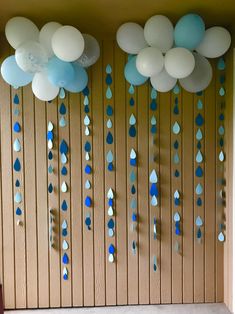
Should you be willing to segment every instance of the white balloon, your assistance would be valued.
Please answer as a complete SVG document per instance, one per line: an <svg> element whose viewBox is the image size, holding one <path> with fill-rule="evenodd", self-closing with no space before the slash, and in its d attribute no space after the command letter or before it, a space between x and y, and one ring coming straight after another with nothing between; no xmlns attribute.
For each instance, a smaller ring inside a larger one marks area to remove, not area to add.
<svg viewBox="0 0 235 314"><path fill-rule="evenodd" d="M48 57L46 51L42 45L37 42L33 41L29 41L24 43L16 49L15 54L15 58L18 65L23 71L31 73L39 72L43 70L48 61Z"/></svg>
<svg viewBox="0 0 235 314"><path fill-rule="evenodd" d="M195 67L192 73L187 77L179 80L182 87L189 92L194 93L200 92L201 91L207 88L210 83L212 79L213 73L211 65L209 61L204 57L197 53L194 53L195 63Z"/></svg>
<svg viewBox="0 0 235 314"><path fill-rule="evenodd" d="M39 41L43 46L46 50L48 54L48 57L52 57L54 54L52 47L51 41L54 34L62 25L60 23L54 22L50 22L46 24L45 24L40 31L39 36Z"/></svg>
<svg viewBox="0 0 235 314"><path fill-rule="evenodd" d="M142 49L139 53L136 60L136 65L138 72L144 76L149 77L150 77L161 72L163 68L164 64L164 58L161 52L158 48L152 47L149 47Z"/></svg>
<svg viewBox="0 0 235 314"><path fill-rule="evenodd" d="M136 23L129 22L121 25L118 30L116 36L117 42L120 48L124 51L130 54L137 54L141 51L140 50L148 46L148 45L144 37L144 31L142 27L138 24Z"/></svg>
<svg viewBox="0 0 235 314"><path fill-rule="evenodd" d="M84 39L80 31L74 27L72 26L63 26L58 29L57 30L52 37L52 48L55 55L60 59L67 62L72 62L78 59L82 54L84 50Z"/></svg>
<svg viewBox="0 0 235 314"><path fill-rule="evenodd" d="M216 58L222 56L229 48L231 44L231 36L229 32L224 28L222 27L216 26L210 28L206 30L204 38L201 43L196 49L197 52L204 56L208 58Z"/></svg>
<svg viewBox="0 0 235 314"><path fill-rule="evenodd" d="M82 34L85 42L85 47L83 53L79 59L76 61L83 67L88 67L94 64L98 59L100 55L100 49L99 44L96 39L92 36L88 34Z"/></svg>
<svg viewBox="0 0 235 314"><path fill-rule="evenodd" d="M190 75L192 72L195 66L195 60L193 55L190 51L185 48L177 47L178 48L173 48L168 51L165 56L165 68L169 75L175 78L184 78Z"/></svg>
<svg viewBox="0 0 235 314"><path fill-rule="evenodd" d="M147 42L150 46L159 48L163 53L167 52L170 48L172 48L174 41L174 28L171 22L166 16L160 15L155 15L148 19L144 27L144 36Z"/></svg>
<svg viewBox="0 0 235 314"><path fill-rule="evenodd" d="M7 23L5 27L5 34L8 41L13 48L16 49L22 44L29 40L37 41L39 36L39 31L37 27L33 22L28 19L24 17L12 17Z"/></svg>
<svg viewBox="0 0 235 314"><path fill-rule="evenodd" d="M57 96L59 92L59 87L56 86L51 84L48 79L46 73L47 72L39 72L41 73L36 73L33 79L32 84L32 90L35 96L39 99L43 101L48 101L52 100L57 97Z"/></svg>
<svg viewBox="0 0 235 314"><path fill-rule="evenodd" d="M177 79L172 77L166 72L165 67L160 73L151 77L150 80L151 83L154 88L155 89L160 92L167 92L171 90L175 85L177 81Z"/></svg>

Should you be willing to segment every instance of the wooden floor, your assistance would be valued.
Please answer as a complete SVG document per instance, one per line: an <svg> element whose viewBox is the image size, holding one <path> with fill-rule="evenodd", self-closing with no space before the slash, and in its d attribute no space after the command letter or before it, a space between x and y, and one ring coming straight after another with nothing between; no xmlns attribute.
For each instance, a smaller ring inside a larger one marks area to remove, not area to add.
<svg viewBox="0 0 235 314"><path fill-rule="evenodd" d="M14 311L7 311L8 314L14 313L17 314L28 314L32 313L37 314L68 314L72 313L91 314L120 313L129 314L141 313L148 314L158 314L156 313L165 314L169 314L167 313L176 314L220 314L228 314L230 313L224 304L199 304L197 305L171 305L149 306L135 306L115 307L97 308L63 309L59 309L47 310L49 309L41 310L34 310L20 311L22 310Z"/></svg>

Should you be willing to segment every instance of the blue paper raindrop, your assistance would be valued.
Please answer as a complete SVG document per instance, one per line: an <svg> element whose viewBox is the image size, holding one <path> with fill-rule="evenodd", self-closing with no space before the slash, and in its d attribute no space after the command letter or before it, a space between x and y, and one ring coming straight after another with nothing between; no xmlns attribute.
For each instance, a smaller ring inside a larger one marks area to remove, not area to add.
<svg viewBox="0 0 235 314"><path fill-rule="evenodd" d="M87 152L90 152L91 150L91 144L87 141L84 146L84 150Z"/></svg>
<svg viewBox="0 0 235 314"><path fill-rule="evenodd" d="M150 108L152 111L156 111L157 107L157 104L155 99L154 98L150 104Z"/></svg>
<svg viewBox="0 0 235 314"><path fill-rule="evenodd" d="M48 159L51 160L53 159L53 153L50 151L48 155Z"/></svg>
<svg viewBox="0 0 235 314"><path fill-rule="evenodd" d="M180 174L178 170L175 170L175 174L174 174L176 178L177 176L177 179L180 175Z"/></svg>
<svg viewBox="0 0 235 314"><path fill-rule="evenodd" d="M90 109L89 111L89 106L84 106L84 111L85 113L89 113Z"/></svg>
<svg viewBox="0 0 235 314"><path fill-rule="evenodd" d="M61 207L62 210L65 211L66 211L68 207L66 201L67 200L63 200Z"/></svg>
<svg viewBox="0 0 235 314"><path fill-rule="evenodd" d="M136 193L136 189L134 185L132 185L131 190L131 194L135 195L134 194Z"/></svg>
<svg viewBox="0 0 235 314"><path fill-rule="evenodd" d="M68 235L67 229L62 229L62 236L65 237Z"/></svg>
<svg viewBox="0 0 235 314"><path fill-rule="evenodd" d="M92 203L92 201L90 197L88 195L85 199L85 204L87 207L91 207Z"/></svg>
<svg viewBox="0 0 235 314"><path fill-rule="evenodd" d="M110 74L107 74L106 79L107 80L105 80L107 85L111 85L112 83L112 78Z"/></svg>
<svg viewBox="0 0 235 314"><path fill-rule="evenodd" d="M199 166L198 166L195 173L197 177L202 177L203 175L203 171L201 167Z"/></svg>
<svg viewBox="0 0 235 314"><path fill-rule="evenodd" d="M22 211L18 206L16 210L16 215L20 216L21 214L22 216Z"/></svg>
<svg viewBox="0 0 235 314"><path fill-rule="evenodd" d="M108 202L108 204L109 206L113 206L113 199L109 199Z"/></svg>
<svg viewBox="0 0 235 314"><path fill-rule="evenodd" d="M154 182L151 186L150 191L150 195L152 196L156 195L154 196L158 197L159 193L157 186L156 182L155 184Z"/></svg>
<svg viewBox="0 0 235 314"><path fill-rule="evenodd" d="M177 115L179 114L179 110L178 105L175 105L173 111L174 114Z"/></svg>
<svg viewBox="0 0 235 314"><path fill-rule="evenodd" d="M91 219L88 215L88 217L86 217L85 222L86 226L90 229L91 223Z"/></svg>
<svg viewBox="0 0 235 314"><path fill-rule="evenodd" d="M65 253L64 253L62 261L63 261L63 264L68 264L69 263L69 259L67 254Z"/></svg>
<svg viewBox="0 0 235 314"><path fill-rule="evenodd" d="M113 137L111 133L112 132L108 132L106 139L107 144L112 144L113 142Z"/></svg>
<svg viewBox="0 0 235 314"><path fill-rule="evenodd" d="M115 252L115 247L111 244L110 243L109 250L109 254L114 254Z"/></svg>
<svg viewBox="0 0 235 314"><path fill-rule="evenodd" d="M64 165L61 170L61 175L63 175L63 176L67 175L67 169Z"/></svg>
<svg viewBox="0 0 235 314"><path fill-rule="evenodd" d="M87 85L82 92L84 96L89 96L89 89Z"/></svg>
<svg viewBox="0 0 235 314"><path fill-rule="evenodd" d="M108 227L109 229L113 229L114 227L114 222L112 218L108 221Z"/></svg>
<svg viewBox="0 0 235 314"><path fill-rule="evenodd" d="M224 114L222 112L219 116L219 120L222 121L224 120Z"/></svg>
<svg viewBox="0 0 235 314"><path fill-rule="evenodd" d="M152 129L150 130L152 134L156 134L157 133L157 129L156 125L154 125L150 128Z"/></svg>
<svg viewBox="0 0 235 314"><path fill-rule="evenodd" d="M179 206L180 204L180 199L178 198L174 198L174 202L175 206Z"/></svg>
<svg viewBox="0 0 235 314"><path fill-rule="evenodd" d="M92 170L90 165L86 165L85 170L86 175L87 174L91 174Z"/></svg>
<svg viewBox="0 0 235 314"><path fill-rule="evenodd" d="M48 187L48 192L51 193L53 192L53 185L50 183Z"/></svg>
<svg viewBox="0 0 235 314"><path fill-rule="evenodd" d="M129 101L130 106L134 106L135 102L132 96Z"/></svg>
<svg viewBox="0 0 235 314"><path fill-rule="evenodd" d="M112 116L113 114L113 110L112 106L108 105L106 109L106 113L108 116Z"/></svg>
<svg viewBox="0 0 235 314"><path fill-rule="evenodd" d="M47 140L53 140L54 136L52 131L48 131L47 134Z"/></svg>
<svg viewBox="0 0 235 314"><path fill-rule="evenodd" d="M14 127L13 128L14 132L19 133L21 131L21 127L19 123L20 122L15 122Z"/></svg>
<svg viewBox="0 0 235 314"><path fill-rule="evenodd" d="M137 215L138 214L134 213L132 215L132 221L135 222L137 221Z"/></svg>
<svg viewBox="0 0 235 314"><path fill-rule="evenodd" d="M199 197L197 200L197 206L202 206L202 199Z"/></svg>
<svg viewBox="0 0 235 314"><path fill-rule="evenodd" d="M131 137L135 137L136 135L136 129L134 125L131 125L129 129L129 136Z"/></svg>
<svg viewBox="0 0 235 314"><path fill-rule="evenodd" d="M15 183L15 186L18 187L20 186L20 181L17 179Z"/></svg>
<svg viewBox="0 0 235 314"><path fill-rule="evenodd" d="M202 236L201 230L202 229L198 228L197 233L197 239L200 239Z"/></svg>
<svg viewBox="0 0 235 314"><path fill-rule="evenodd" d="M130 159L130 165L132 166L136 166L137 164L137 160L135 159Z"/></svg>
<svg viewBox="0 0 235 314"><path fill-rule="evenodd" d="M223 138L220 138L219 143L221 148L222 147L224 146L224 142Z"/></svg>
<svg viewBox="0 0 235 314"><path fill-rule="evenodd" d="M200 141L198 141L197 146L198 149L200 150L202 146Z"/></svg>
<svg viewBox="0 0 235 314"><path fill-rule="evenodd" d="M108 169L109 171L113 171L113 167L114 169L113 164L112 162L110 163L108 163Z"/></svg>
<svg viewBox="0 0 235 314"><path fill-rule="evenodd" d="M64 104L65 103L61 103L60 110L59 108L59 112L61 115L65 115L66 113L66 108Z"/></svg>
<svg viewBox="0 0 235 314"><path fill-rule="evenodd" d="M68 150L68 146L66 142L64 141L66 140L62 140L60 146L60 153L63 154L67 154Z"/></svg>
<svg viewBox="0 0 235 314"><path fill-rule="evenodd" d="M63 278L64 280L68 280L68 274L63 274Z"/></svg>
<svg viewBox="0 0 235 314"><path fill-rule="evenodd" d="M15 105L18 105L19 103L19 98L18 94L15 94L14 99L13 101Z"/></svg>
<svg viewBox="0 0 235 314"><path fill-rule="evenodd" d="M176 140L174 143L174 149L178 149L179 145L178 141Z"/></svg>
<svg viewBox="0 0 235 314"><path fill-rule="evenodd" d="M21 166L20 162L18 158L17 157L14 163L14 169L17 173L18 172L21 170Z"/></svg>
<svg viewBox="0 0 235 314"><path fill-rule="evenodd" d="M204 122L204 120L201 114L199 113L196 118L195 121L197 126L202 126Z"/></svg>

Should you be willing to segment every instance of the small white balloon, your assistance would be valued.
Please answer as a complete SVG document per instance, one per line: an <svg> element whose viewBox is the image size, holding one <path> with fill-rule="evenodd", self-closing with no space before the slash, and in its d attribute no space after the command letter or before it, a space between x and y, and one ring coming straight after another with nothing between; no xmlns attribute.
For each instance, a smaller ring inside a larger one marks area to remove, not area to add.
<svg viewBox="0 0 235 314"><path fill-rule="evenodd" d="M24 17L17 16L19 17L14 17L9 20L6 25L5 30L5 34L8 41L11 46L15 49L16 49L22 44L28 41L37 41L39 36L39 31L36 25L30 20Z"/></svg>
<svg viewBox="0 0 235 314"><path fill-rule="evenodd" d="M141 51L140 50L148 46L148 45L144 37L144 29L139 24L131 22L129 22L121 25L118 30L116 36L117 42L120 48L124 51L130 54L137 54Z"/></svg>
<svg viewBox="0 0 235 314"><path fill-rule="evenodd" d="M144 36L148 44L152 47L156 47L160 49L163 53L165 53L171 48L172 48L174 40L174 28L171 22L166 16L160 15L155 15L148 19L144 27Z"/></svg>
<svg viewBox="0 0 235 314"><path fill-rule="evenodd" d="M39 41L44 48L46 49L48 56L48 57L52 57L54 54L52 47L51 41L54 34L62 25L60 23L54 22L49 22L44 25L40 31L39 36Z"/></svg>
<svg viewBox="0 0 235 314"><path fill-rule="evenodd" d="M195 65L195 60L193 55L190 51L185 48L177 47L178 48L173 48L168 51L165 56L165 68L169 75L173 77L174 78L184 78L190 75L194 69Z"/></svg>
<svg viewBox="0 0 235 314"><path fill-rule="evenodd" d="M160 92L167 92L174 88L175 85L178 79L171 77L166 71L164 67L163 70L159 73L155 75L150 78L151 85L152 85L154 89Z"/></svg>
<svg viewBox="0 0 235 314"><path fill-rule="evenodd" d="M43 101L48 101L52 100L57 97L57 96L59 92L59 87L56 86L51 84L48 79L46 73L42 72L40 72L35 74L32 83L32 90L35 96L39 99Z"/></svg>
<svg viewBox="0 0 235 314"><path fill-rule="evenodd" d="M84 39L80 31L74 27L72 26L63 26L58 29L57 29L52 37L52 48L55 55L60 59L67 62L72 62L78 59L82 54L84 50Z"/></svg>
<svg viewBox="0 0 235 314"><path fill-rule="evenodd" d="M86 68L96 63L96 62L99 58L100 54L100 49L98 41L92 36L88 34L82 34L84 39L85 45L85 47L83 53L79 59L77 61L81 66Z"/></svg>
<svg viewBox="0 0 235 314"><path fill-rule="evenodd" d="M142 49L139 53L136 60L136 65L138 72L144 76L149 77L150 77L159 73L162 71L164 64L164 58L161 52L158 48L152 47L149 47Z"/></svg>
<svg viewBox="0 0 235 314"><path fill-rule="evenodd" d="M208 58L216 58L221 56L226 53L226 52L229 48L231 44L231 36L230 34L225 28L217 26L215 26L206 30L205 35L202 41L198 47L196 49L197 52L204 56Z"/></svg>
<svg viewBox="0 0 235 314"><path fill-rule="evenodd" d="M187 77L179 80L182 87L187 91L192 93L196 93L202 91L207 88L210 83L212 79L213 73L212 68L210 63L206 58L201 55L197 53L194 53L195 63L195 67L192 73Z"/></svg>
<svg viewBox="0 0 235 314"><path fill-rule="evenodd" d="M33 73L40 72L44 70L46 65L48 61L48 56L46 51L44 47L39 43L35 41L27 41L18 47L15 52L15 58L18 65L22 70L26 72Z"/></svg>

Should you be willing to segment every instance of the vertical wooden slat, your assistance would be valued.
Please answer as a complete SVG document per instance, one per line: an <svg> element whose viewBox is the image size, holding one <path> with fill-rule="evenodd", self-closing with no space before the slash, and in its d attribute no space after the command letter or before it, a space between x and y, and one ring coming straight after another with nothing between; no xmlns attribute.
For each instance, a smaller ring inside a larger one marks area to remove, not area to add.
<svg viewBox="0 0 235 314"><path fill-rule="evenodd" d="M172 253L171 242L171 224L172 220L171 213L171 203L170 199L171 195L170 176L171 167L170 166L171 162L170 145L170 134L171 130L170 121L170 104L171 98L169 93L165 94L161 94L160 97L160 146L161 150L160 155L160 164L161 192L161 303L171 303L171 257Z"/></svg>
<svg viewBox="0 0 235 314"><path fill-rule="evenodd" d="M95 201L94 206L94 241L95 277L95 306L104 306L106 298L105 268L105 258L107 261L107 252L105 249L105 212L107 209L107 202L104 201L104 182L103 178L104 168L103 143L104 139L103 104L103 95L102 91L103 87L103 78L102 74L103 72L102 67L103 69L102 57L100 57L97 63L93 66L91 74L92 86L92 96L94 100L92 104L94 121L93 126L93 138L94 160L93 164L94 170L94 197ZM102 43L100 43L102 51Z"/></svg>
<svg viewBox="0 0 235 314"><path fill-rule="evenodd" d="M216 196L215 186L216 188L215 167L215 163L216 155L212 152L215 152L215 148L216 144L215 139L215 118L216 120L215 111L215 81L214 78L210 85L205 92L205 105L204 103L205 111L205 156L206 160L205 165L205 302L215 302L215 244L217 237L215 232L216 228L215 223Z"/></svg>
<svg viewBox="0 0 235 314"><path fill-rule="evenodd" d="M71 163L71 239L72 249L71 253L72 265L72 282L73 306L83 306L83 269L82 246L82 227L83 223L82 210L82 195L81 195L83 186L81 180L82 173L81 162L82 153L81 148L81 129L80 110L81 104L80 99L80 95L71 93L69 96L70 110L70 153Z"/></svg>
<svg viewBox="0 0 235 314"><path fill-rule="evenodd" d="M149 304L150 297L149 295L150 291L149 290L150 285L149 280L149 271L150 273L149 264L149 218L148 189L148 171L145 170L148 169L148 124L148 87L146 83L145 85L139 87L137 92L138 102L137 122L138 128L138 191L141 191L138 194L138 215L139 229L138 227L139 239L138 241L139 245L139 251L138 249L139 257L139 304ZM152 267L151 273L153 269Z"/></svg>
<svg viewBox="0 0 235 314"><path fill-rule="evenodd" d="M1 164L2 168L1 172L2 178L2 220L3 242L3 248L4 254L3 258L4 280L3 284L4 294L4 300L5 308L14 309L16 305L15 300L15 271L14 248L14 230L13 226L14 220L14 216L12 183L13 161L12 156L11 133L12 128L11 121L11 109L10 102L11 104L10 87L1 79L0 87L1 117Z"/></svg>
<svg viewBox="0 0 235 314"><path fill-rule="evenodd" d="M194 230L193 200L194 196L193 183L193 164L194 160L193 145L194 134L193 129L193 94L183 91L182 100L183 109L182 114L183 125L182 142L183 149L182 154L182 170L183 192L183 272L182 276L183 284L183 303L193 303L193 295L194 297L193 288L194 284L193 281L194 277L193 276L194 257L193 256L193 244L195 235Z"/></svg>
<svg viewBox="0 0 235 314"><path fill-rule="evenodd" d="M112 71L111 76L113 77L114 73L113 46L113 41L105 41L103 48L103 65L104 69L103 74L103 91L104 99L103 97L104 113L104 168L104 185L105 211L105 236L106 234L105 243L106 273L106 305L116 305L116 260L113 264L108 261L108 250L110 245L113 244L116 248L116 225L115 212L113 217L110 217L108 214L107 194L110 188L114 191L114 212L115 210L115 199L118 194L116 190L115 171L115 160L116 156L115 149L115 127L114 123L115 111L114 86L114 82L109 86L111 90L113 95L111 99L105 98L106 90L108 87L106 83L105 84L106 74L105 69L107 65L111 65ZM114 171L110 171L107 169L108 165L106 158L107 154L110 150L113 153L114 159L113 163L114 167ZM114 236L110 238L108 234L108 228L107 224L110 219L113 219L115 225L114 230ZM113 109L113 117L108 117L106 113L106 108L109 104ZM113 137L113 143L108 145L106 138L109 131ZM113 125L112 129L108 129L106 125L108 118L112 119Z"/></svg>
<svg viewBox="0 0 235 314"><path fill-rule="evenodd" d="M53 173L49 173L47 170L48 176L48 185L51 184L53 185L54 189L53 193L48 193L48 218L50 222L50 215L52 215L53 219L52 225L53 247L50 244L49 238L48 240L49 245L50 271L50 307L59 307L61 303L60 302L61 297L60 290L60 256L59 252L60 242L59 244L60 239L59 212L60 208L58 194L59 194L58 175L59 171L58 166L58 158L59 160L58 147L59 143L58 138L58 132L57 109L57 98L47 105L47 114L46 127L47 129L46 134L48 131L48 123L52 121L53 127L53 131L54 136L53 143L53 147L51 151L53 154L53 159L47 161L47 168L52 165L53 169ZM50 150L47 150L47 156ZM50 223L49 224L50 229Z"/></svg>
<svg viewBox="0 0 235 314"><path fill-rule="evenodd" d="M49 231L48 220L47 188L47 167L46 169L47 161L47 151L46 132L47 128L46 123L46 104L43 102L35 98L35 117L36 161L36 175L37 197L37 223L38 241L37 245L38 253L38 304L40 308L49 307L49 301L50 297L49 292L49 258L48 235Z"/></svg>
<svg viewBox="0 0 235 314"><path fill-rule="evenodd" d="M27 308L38 308L38 278L37 239L37 223L36 190L36 159L35 152L36 148L35 141L35 131L34 100L31 88L31 86L26 86L23 91L23 101L24 105L23 109L24 119L24 143L25 181L24 185L25 195L26 236L26 242L27 252L26 250L27 266Z"/></svg>
<svg viewBox="0 0 235 314"><path fill-rule="evenodd" d="M116 215L117 241L117 304L120 305L127 304L128 297L127 278L128 274L127 263L127 246L128 248L127 239L127 209L126 205L127 185L128 175L126 171L127 157L128 152L126 150L126 124L123 122L126 121L125 106L125 81L123 76L123 72L125 61L125 55L116 44L115 47L115 88L115 118L116 150L116 185L118 188L118 196L116 199L116 209L117 217Z"/></svg>

